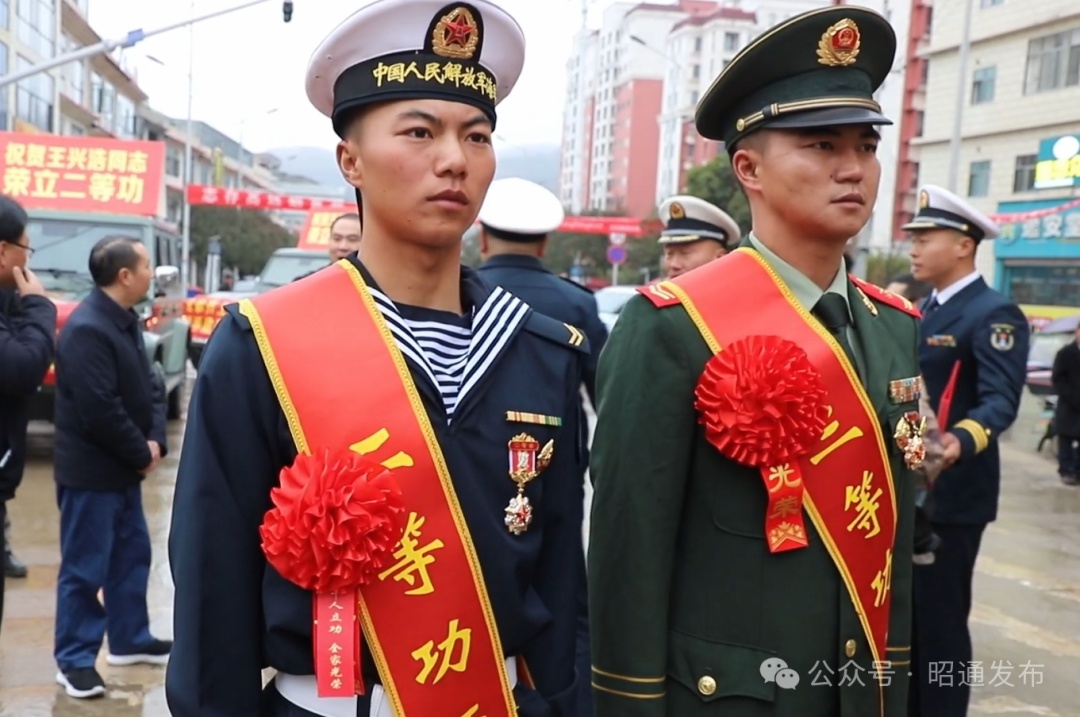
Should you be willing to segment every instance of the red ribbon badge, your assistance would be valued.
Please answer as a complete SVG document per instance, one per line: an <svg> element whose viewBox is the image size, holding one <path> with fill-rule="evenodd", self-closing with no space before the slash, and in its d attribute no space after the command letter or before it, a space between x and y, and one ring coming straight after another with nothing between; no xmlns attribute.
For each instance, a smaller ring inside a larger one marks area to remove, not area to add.
<svg viewBox="0 0 1080 717"><path fill-rule="evenodd" d="M780 337L752 335L724 347L708 361L696 387L695 406L709 442L729 459L759 469L768 492L766 535L770 551L774 553L808 546L802 514L804 484L797 460L819 441L828 419L827 390L821 377L804 350L796 344Z"/></svg>
<svg viewBox="0 0 1080 717"><path fill-rule="evenodd" d="M357 590L373 581L381 570L392 563L394 550L403 535L406 517L400 488L389 470L350 450L322 450L313 455L299 454L293 464L280 472L281 486L270 491L274 508L268 511L260 528L263 550L269 563L286 579L313 593L313 645L319 697L341 697L364 693L360 670L360 629L357 611Z"/></svg>

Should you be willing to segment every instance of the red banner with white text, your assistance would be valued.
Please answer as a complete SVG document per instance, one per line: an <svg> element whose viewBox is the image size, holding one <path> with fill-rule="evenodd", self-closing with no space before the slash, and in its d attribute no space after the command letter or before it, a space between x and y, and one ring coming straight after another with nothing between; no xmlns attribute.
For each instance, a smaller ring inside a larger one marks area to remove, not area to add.
<svg viewBox="0 0 1080 717"><path fill-rule="evenodd" d="M305 242L310 229L315 225L315 214L332 213L336 216L342 213L357 211L354 203L340 200L283 195L264 191L233 189L204 185L189 185L188 198L192 205L233 207L263 210L304 211L311 213L301 237L301 245ZM558 232L606 235L620 233L632 237L640 237L653 228L644 226L641 220L630 217L567 216ZM326 238L313 243L325 246Z"/></svg>
<svg viewBox="0 0 1080 717"><path fill-rule="evenodd" d="M153 141L128 141L86 136L65 136L41 133L0 132L0 190L27 208L153 216L158 213L164 176L165 143Z"/></svg>

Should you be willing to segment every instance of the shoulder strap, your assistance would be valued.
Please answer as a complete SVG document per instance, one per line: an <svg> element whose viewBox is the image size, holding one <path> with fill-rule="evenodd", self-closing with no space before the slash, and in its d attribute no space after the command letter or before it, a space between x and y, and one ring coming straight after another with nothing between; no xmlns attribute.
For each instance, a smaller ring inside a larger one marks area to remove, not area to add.
<svg viewBox="0 0 1080 717"><path fill-rule="evenodd" d="M590 349L587 338L584 331L574 326L556 320L533 309L526 320L523 328L530 333L539 336L559 345L581 353L588 353Z"/></svg>
<svg viewBox="0 0 1080 717"><path fill-rule="evenodd" d="M849 274L849 279L868 296L879 302L901 311L918 319L922 317L921 311L909 300L886 290L876 285Z"/></svg>

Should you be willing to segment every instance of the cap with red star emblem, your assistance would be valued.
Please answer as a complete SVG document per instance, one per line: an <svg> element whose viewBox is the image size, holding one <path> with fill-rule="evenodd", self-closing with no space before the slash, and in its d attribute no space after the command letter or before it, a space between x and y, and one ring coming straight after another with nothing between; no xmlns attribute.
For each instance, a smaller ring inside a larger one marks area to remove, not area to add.
<svg viewBox="0 0 1080 717"><path fill-rule="evenodd" d="M305 88L313 106L332 119L335 132L342 137L356 110L373 103L410 99L438 99L472 104L486 113L494 126L496 105L509 95L523 69L525 39L519 24L504 10L487 0L452 3L441 0L377 0L351 15L320 44L309 62Z"/></svg>

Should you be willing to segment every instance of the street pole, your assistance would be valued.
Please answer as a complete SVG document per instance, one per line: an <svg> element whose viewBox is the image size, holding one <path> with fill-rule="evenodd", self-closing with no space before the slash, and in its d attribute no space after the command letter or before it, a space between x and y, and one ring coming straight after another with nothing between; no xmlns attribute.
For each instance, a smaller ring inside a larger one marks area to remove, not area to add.
<svg viewBox="0 0 1080 717"><path fill-rule="evenodd" d="M185 297L189 288L190 271L191 219L191 207L189 195L189 188L193 182L193 136L194 132L193 109L193 84L195 43L194 42L194 23L188 24L189 40L189 54L187 116L185 134L184 195L181 257L182 255L181 282ZM194 19L195 9L195 0L191 0L191 15Z"/></svg>
<svg viewBox="0 0 1080 717"><path fill-rule="evenodd" d="M138 29L129 31L126 36L120 39L104 40L100 42L51 59L23 70L0 77L0 87L4 87L39 73L47 71L63 65L117 49L125 49L133 46L144 39L207 20L268 2L270 0L251 0L244 4L224 9L220 9L198 17L194 17L194 11L189 19L149 31Z"/></svg>
<svg viewBox="0 0 1080 717"><path fill-rule="evenodd" d="M947 190L956 193L957 189L959 168L962 124L962 117L965 104L967 85L967 68L969 55L973 5L975 0L965 0L965 11L960 48L959 47L958 87L952 132L949 148L949 172Z"/></svg>

